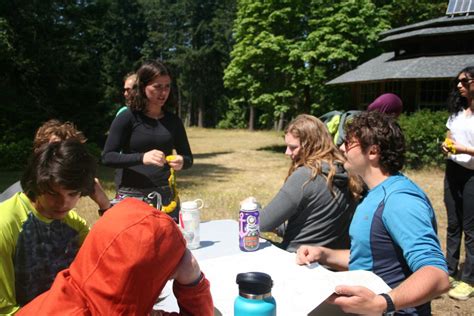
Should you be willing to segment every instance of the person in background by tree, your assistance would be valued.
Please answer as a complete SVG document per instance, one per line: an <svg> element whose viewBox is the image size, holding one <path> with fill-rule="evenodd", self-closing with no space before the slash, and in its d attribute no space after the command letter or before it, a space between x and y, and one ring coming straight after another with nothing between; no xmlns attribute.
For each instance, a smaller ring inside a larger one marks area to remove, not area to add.
<svg viewBox="0 0 474 316"><path fill-rule="evenodd" d="M285 131L285 140L287 147L285 154L291 158L291 163L285 183L279 192L260 214L260 227L262 231L274 231L284 239L278 246L290 252L295 252L301 244L321 245L337 249L347 249L350 245L348 229L362 187L355 178L349 176L343 166L345 159L343 155L334 144L324 124L314 116L303 114L296 117L288 126ZM251 197L242 202L255 199Z"/></svg>
<svg viewBox="0 0 474 316"><path fill-rule="evenodd" d="M21 309L17 315L180 315L211 316L214 312L209 282L201 271L196 260L186 246L185 241L178 227L169 216L136 199L128 198L111 208L94 225L70 267L58 274L50 290L43 294ZM169 279L173 280L173 288L181 313L169 313L161 311L152 311L153 306Z"/></svg>
<svg viewBox="0 0 474 316"><path fill-rule="evenodd" d="M130 107L114 119L109 130L109 134L105 144L102 156L102 161L104 165L115 168L122 168L122 175L118 185L117 198L119 199L125 196L146 197L155 192L159 193L163 205L170 205L173 201L177 204L176 195L171 188L169 180L171 172L170 167L176 171L192 167L193 157L184 126L180 118L166 109L175 105L175 99L172 90L172 79L169 70L161 61L151 61L142 65L137 72L136 90L133 95ZM168 211L169 215L178 220L179 205ZM172 156L174 150L176 151L176 155Z"/></svg>
<svg viewBox="0 0 474 316"><path fill-rule="evenodd" d="M136 82L137 74L133 72L129 72L124 78L123 94L125 101L125 105L118 110L116 114L116 116L117 116L124 111L130 106L134 91L136 91Z"/></svg>
<svg viewBox="0 0 474 316"><path fill-rule="evenodd" d="M89 195L104 209L109 207L110 203L103 191L97 191L97 183L95 178L97 163L83 144L76 139L72 138L64 141L54 141L35 148L21 180L21 184L24 192L17 193L0 205L0 314L14 314L18 309L49 288L58 272L68 267L71 263L89 230L87 223L73 209L81 196Z"/></svg>
<svg viewBox="0 0 474 316"><path fill-rule="evenodd" d="M81 131L79 131L73 123L68 121L64 122L55 119L51 119L41 125L36 132L33 142L33 152L37 152L44 144L56 141L62 141L68 139L75 139L83 144L88 140ZM23 191L20 181L17 181L5 190L0 196L0 203L10 198L15 194ZM101 194L96 195L102 197L105 193L100 185L98 179L95 179L95 190ZM95 201L99 206L101 201Z"/></svg>
<svg viewBox="0 0 474 316"><path fill-rule="evenodd" d="M116 116L117 116L123 112L130 106L132 98L133 98L134 91L136 91L136 77L137 79L136 73L132 72L130 72L124 77L124 81L123 94L125 102L125 105L118 110L116 114ZM118 190L119 185L121 177L122 177L122 169L116 169L115 172L114 177L115 189Z"/></svg>
<svg viewBox="0 0 474 316"><path fill-rule="evenodd" d="M376 98L372 103L368 106L367 111L377 111L383 113L390 114L388 115L393 115L398 118L403 110L403 105L402 101L396 94L390 93L385 93Z"/></svg>
<svg viewBox="0 0 474 316"><path fill-rule="evenodd" d="M451 93L448 104L450 115L446 125L448 129L446 140L442 143L442 149L447 155L444 184L444 200L447 212L448 225L447 230L447 247L446 256L452 289L447 293L450 297L461 300L466 300L474 295L474 156L474 66L462 69L455 80L455 84ZM458 282L458 278L461 242L464 231L465 258L464 265Z"/></svg>
<svg viewBox="0 0 474 316"><path fill-rule="evenodd" d="M356 175L360 176L369 189L356 209L349 230L351 241L350 250L336 250L325 247L301 246L297 252L297 264L305 264L316 261L338 270L363 270L372 271L384 280L392 289L389 293L377 294L364 287L340 285L336 287L334 296L330 297L329 302L340 306L344 312L372 315L392 315L396 314L422 315L426 316L431 315L430 300L450 289L446 264L438 239L435 213L427 196L418 186L400 172L404 164L405 145L403 133L393 116L374 111L360 113L347 125L345 142L341 147L346 156L345 168Z"/></svg>

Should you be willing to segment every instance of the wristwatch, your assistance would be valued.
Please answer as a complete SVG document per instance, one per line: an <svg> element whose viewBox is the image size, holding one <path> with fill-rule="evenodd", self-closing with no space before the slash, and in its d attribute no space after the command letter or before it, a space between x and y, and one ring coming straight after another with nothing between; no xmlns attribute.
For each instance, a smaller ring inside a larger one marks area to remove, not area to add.
<svg viewBox="0 0 474 316"><path fill-rule="evenodd" d="M385 299L387 304L387 308L385 312L381 315L386 316L394 316L396 311L395 306L390 296L386 293L381 293L380 295Z"/></svg>
<svg viewBox="0 0 474 316"><path fill-rule="evenodd" d="M99 208L101 209L98 209L98 212L99 216L103 216L104 213L109 209L111 208L109 207L104 209Z"/></svg>

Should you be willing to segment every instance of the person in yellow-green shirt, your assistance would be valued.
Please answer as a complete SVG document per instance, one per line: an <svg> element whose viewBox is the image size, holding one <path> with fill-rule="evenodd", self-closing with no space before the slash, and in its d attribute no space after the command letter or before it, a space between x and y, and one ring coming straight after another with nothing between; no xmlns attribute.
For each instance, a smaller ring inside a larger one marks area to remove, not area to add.
<svg viewBox="0 0 474 316"><path fill-rule="evenodd" d="M85 145L74 139L44 144L39 150L34 152L21 179L23 193L17 193L0 205L0 314L14 314L24 305L43 292L49 289L57 273L70 265L89 230L87 223L73 209L81 196L89 195L95 200L101 201L98 206L106 208L110 206L109 202L102 190L97 189L98 184L94 178L96 171L96 161L87 151Z"/></svg>

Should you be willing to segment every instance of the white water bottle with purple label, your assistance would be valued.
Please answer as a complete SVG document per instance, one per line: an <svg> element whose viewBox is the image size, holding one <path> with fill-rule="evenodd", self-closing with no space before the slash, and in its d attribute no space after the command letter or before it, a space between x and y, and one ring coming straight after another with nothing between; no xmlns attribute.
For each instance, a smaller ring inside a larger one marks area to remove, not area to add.
<svg viewBox="0 0 474 316"><path fill-rule="evenodd" d="M259 227L259 213L260 207L258 203L251 201L249 201L242 204L239 214L239 246L241 250L247 252L256 251L259 247L259 236L260 232Z"/></svg>
<svg viewBox="0 0 474 316"><path fill-rule="evenodd" d="M200 199L195 199L197 200L182 202L181 207L179 218L180 225L183 235L187 243L187 248L192 249L199 248L200 244L200 210L203 206L203 201Z"/></svg>

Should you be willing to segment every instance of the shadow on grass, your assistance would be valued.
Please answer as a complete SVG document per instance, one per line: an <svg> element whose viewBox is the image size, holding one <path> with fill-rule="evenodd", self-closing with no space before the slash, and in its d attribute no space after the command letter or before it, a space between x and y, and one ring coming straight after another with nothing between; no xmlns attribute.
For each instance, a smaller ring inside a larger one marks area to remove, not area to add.
<svg viewBox="0 0 474 316"><path fill-rule="evenodd" d="M200 163L195 161L190 169L179 171L177 174L178 188L187 188L199 185L204 181L223 182L228 181L228 175L237 171L239 169L224 167L218 164ZM103 166L99 166L98 171L98 175L102 185L106 190L115 191L114 176L115 169ZM227 152L204 154L210 156L218 154L226 154ZM204 158L199 155L194 156L200 156L199 158Z"/></svg>
<svg viewBox="0 0 474 316"><path fill-rule="evenodd" d="M180 171L177 175L178 187L186 188L198 185L202 183L202 181L222 182L227 181L229 175L236 172L237 168L229 168L216 164L199 163L195 163L192 168L186 170Z"/></svg>
<svg viewBox="0 0 474 316"><path fill-rule="evenodd" d="M271 145L273 146L269 146L258 148L257 151L268 151L278 153L285 153L286 149L286 146L284 145Z"/></svg>
<svg viewBox="0 0 474 316"><path fill-rule="evenodd" d="M194 160L198 159L202 159L211 158L221 155L230 154L234 152L235 151L223 151L221 152L215 152L205 153L193 154L193 156Z"/></svg>

